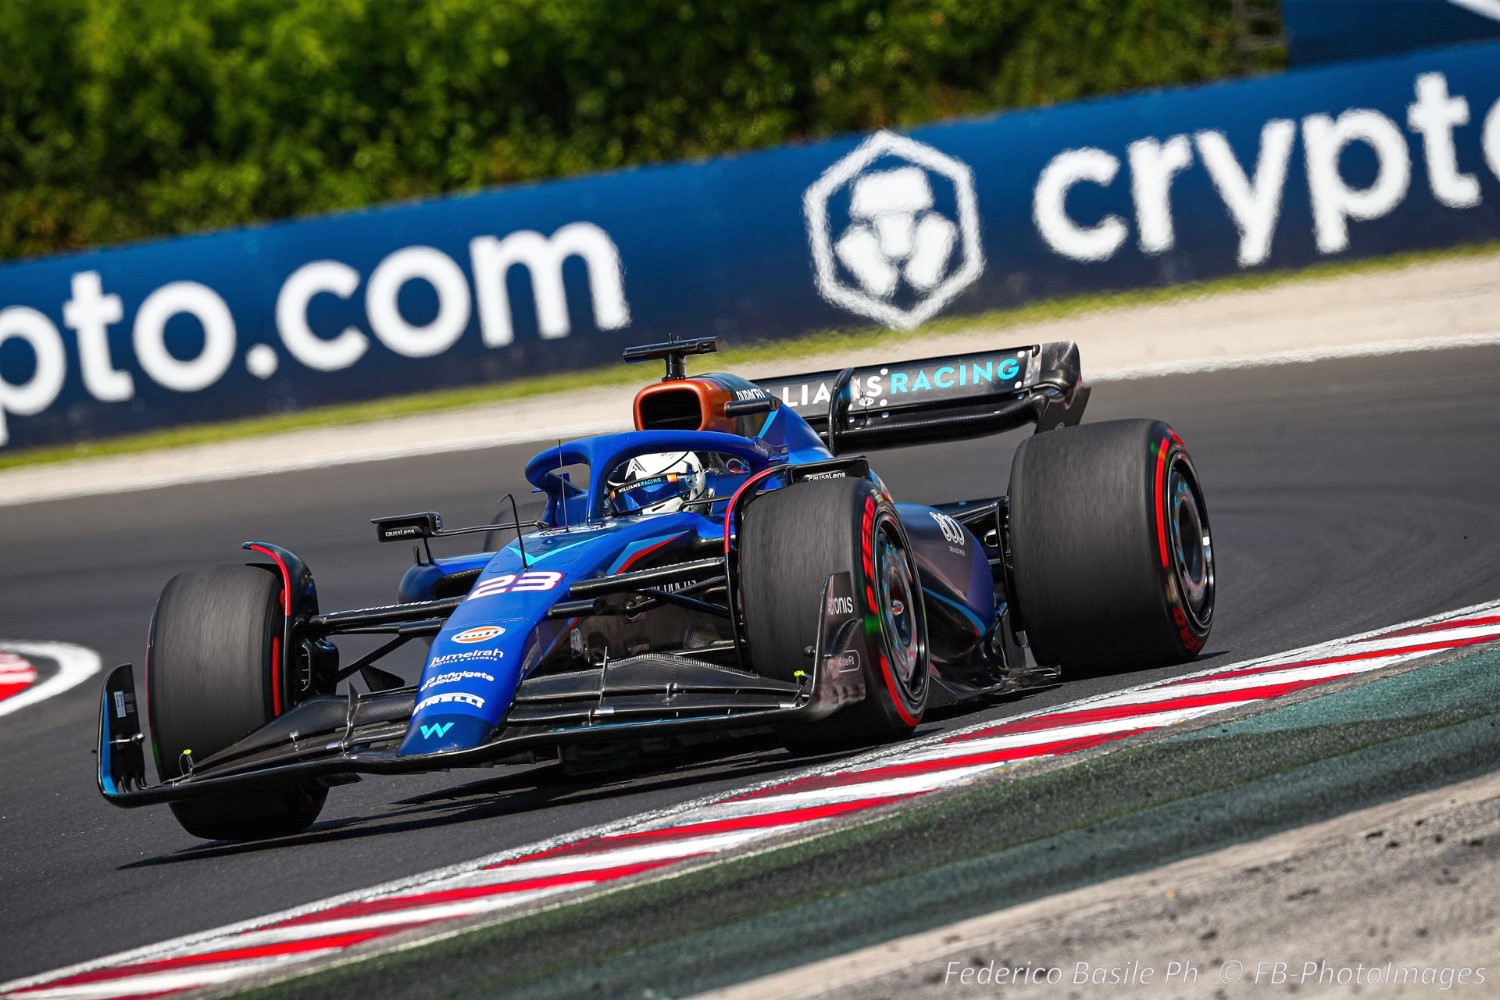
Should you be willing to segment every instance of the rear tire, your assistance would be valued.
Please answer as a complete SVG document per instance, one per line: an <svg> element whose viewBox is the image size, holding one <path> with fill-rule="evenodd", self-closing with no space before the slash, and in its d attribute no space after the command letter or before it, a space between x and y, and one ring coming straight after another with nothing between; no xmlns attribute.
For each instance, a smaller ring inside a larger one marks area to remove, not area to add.
<svg viewBox="0 0 1500 1000"><path fill-rule="evenodd" d="M1099 675L1190 660L1203 648L1212 624L1216 584L1208 518L1200 483L1184 444L1169 426L1160 421L1128 420L1058 429L1030 437L1016 451L1011 468L1009 533L1015 603L1036 661L1076 675Z"/></svg>
<svg viewBox="0 0 1500 1000"><path fill-rule="evenodd" d="M159 599L149 632L146 683L152 747L162 780L178 777L186 772L185 752L198 764L256 730L287 709L289 687L280 673L281 639L284 620L279 577L264 566L228 565L182 573L168 582ZM326 799L327 787L315 782L301 782L288 786L251 790L172 803L170 807L185 831L206 839L246 840L288 835L303 831L315 821Z"/></svg>
<svg viewBox="0 0 1500 1000"><path fill-rule="evenodd" d="M928 690L926 622L919 579L901 523L889 498L865 480L842 479L803 483L758 497L746 510L740 538L740 581L745 626L755 670L765 676L788 679L813 664L805 649L815 641L821 615L824 586L829 575L849 571L856 599L878 623L873 633L868 626L869 654L861 658L867 697L821 721L782 730L783 742L795 752L819 752L891 741L908 736L924 716Z"/></svg>

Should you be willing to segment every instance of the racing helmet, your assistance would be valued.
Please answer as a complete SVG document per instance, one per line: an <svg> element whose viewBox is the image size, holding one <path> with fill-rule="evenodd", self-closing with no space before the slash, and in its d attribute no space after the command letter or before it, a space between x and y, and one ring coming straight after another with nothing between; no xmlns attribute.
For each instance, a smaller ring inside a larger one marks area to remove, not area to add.
<svg viewBox="0 0 1500 1000"><path fill-rule="evenodd" d="M675 512L685 505L710 495L705 474L705 462L696 452L644 453L618 465L608 478L608 498L613 511L618 515L653 514Z"/></svg>

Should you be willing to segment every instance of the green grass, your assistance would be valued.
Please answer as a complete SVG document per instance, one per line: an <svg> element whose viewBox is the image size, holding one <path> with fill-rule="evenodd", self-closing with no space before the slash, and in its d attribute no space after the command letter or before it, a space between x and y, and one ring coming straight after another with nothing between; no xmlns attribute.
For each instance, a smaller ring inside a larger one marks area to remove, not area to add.
<svg viewBox="0 0 1500 1000"><path fill-rule="evenodd" d="M1445 260L1478 257L1500 252L1500 240L1455 248L1413 252L1362 261L1325 263L1297 271L1266 271L1153 289L1066 297L974 315L943 317L912 330L894 331L871 327L821 331L790 340L768 341L730 349L698 364L705 370L731 370L750 363L783 361L905 343L925 337L987 328L996 330L1106 310L1173 302L1196 297L1259 289L1285 284L1403 268ZM311 428L349 425L473 406L490 405L568 391L638 384L643 379L642 368L617 364L589 370L392 397L216 423L194 424L140 434L1 453L0 470L94 457L129 454L256 437Z"/></svg>

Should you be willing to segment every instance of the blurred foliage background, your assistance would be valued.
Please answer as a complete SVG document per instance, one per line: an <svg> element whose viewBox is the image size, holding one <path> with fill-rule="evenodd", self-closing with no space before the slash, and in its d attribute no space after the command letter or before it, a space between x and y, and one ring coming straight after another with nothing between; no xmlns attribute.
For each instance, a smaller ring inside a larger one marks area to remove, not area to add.
<svg viewBox="0 0 1500 1000"><path fill-rule="evenodd" d="M1200 81L1280 66L1281 49L1252 37L1242 0L828 0L201 0L5 0L0 12L0 259L354 207L443 192L755 148L844 132L1059 101L1134 88Z"/></svg>

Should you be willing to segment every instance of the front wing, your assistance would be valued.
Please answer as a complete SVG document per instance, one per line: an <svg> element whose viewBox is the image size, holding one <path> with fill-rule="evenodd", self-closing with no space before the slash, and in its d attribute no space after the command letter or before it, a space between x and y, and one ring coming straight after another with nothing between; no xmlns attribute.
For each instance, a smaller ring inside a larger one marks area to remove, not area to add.
<svg viewBox="0 0 1500 1000"><path fill-rule="evenodd" d="M506 721L486 744L467 749L398 757L416 697L416 689L312 697L216 755L191 764L188 774L150 786L145 772L145 742L131 665L117 666L107 677L101 700L98 736L98 785L102 796L117 806L132 807L303 780L339 783L363 774L396 774L493 765L532 749L694 731L814 722L866 696L862 670L847 670L845 654L858 636L827 612L837 575L825 584L815 650L808 667L789 682L707 662L679 653L656 653L622 659L595 669L530 677L521 684Z"/></svg>

